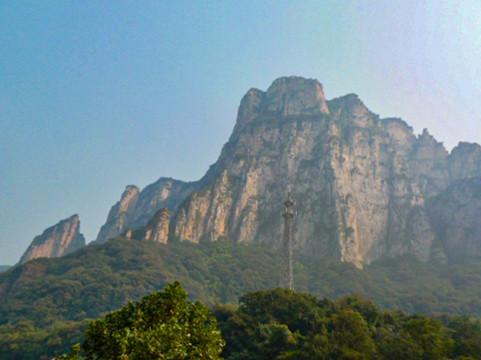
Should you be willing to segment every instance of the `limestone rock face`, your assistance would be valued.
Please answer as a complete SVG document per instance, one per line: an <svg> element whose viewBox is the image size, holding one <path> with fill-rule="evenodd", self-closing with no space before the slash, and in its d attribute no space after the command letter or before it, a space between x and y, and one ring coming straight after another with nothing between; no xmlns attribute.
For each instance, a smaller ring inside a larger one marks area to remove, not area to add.
<svg viewBox="0 0 481 360"><path fill-rule="evenodd" d="M461 259L474 256L481 257L481 177L472 177L456 181L440 194L431 200L429 206L429 212L433 222L436 226L436 248L443 253L443 257L452 260Z"/></svg>
<svg viewBox="0 0 481 360"><path fill-rule="evenodd" d="M139 188L133 185L126 186L126 188L121 197L120 201L115 204L111 209L108 215L107 222L102 227L97 238L96 242L104 242L110 238L117 236L126 228L129 222L131 215L137 204L140 192Z"/></svg>
<svg viewBox="0 0 481 360"><path fill-rule="evenodd" d="M446 188L450 181L450 175L448 163L448 152L444 147L442 143L436 141L432 135L425 128L422 133L418 138L413 148L412 152L411 165L416 182L426 196L432 196L438 193L442 190Z"/></svg>
<svg viewBox="0 0 481 360"><path fill-rule="evenodd" d="M481 176L481 145L474 143L460 142L452 151L449 158L451 175L451 179L458 179L467 178L473 176Z"/></svg>
<svg viewBox="0 0 481 360"><path fill-rule="evenodd" d="M148 241L152 241L158 243L162 243L166 244L168 240L170 216L171 216L169 209L165 208L161 208L161 209L157 211L151 220L147 223L146 230L144 240Z"/></svg>
<svg viewBox="0 0 481 360"><path fill-rule="evenodd" d="M84 246L85 246L85 240L82 234L80 234L80 223L78 215L74 215L61 221L57 224L47 229L40 235L35 237L30 245L20 259L18 264L21 264L33 259L42 257L53 258L62 256L77 250Z"/></svg>
<svg viewBox="0 0 481 360"><path fill-rule="evenodd" d="M193 191L198 187L197 183L188 183L168 178L162 178L141 191L138 187L132 185L128 186L122 195L121 200L112 207L105 223L98 234L96 242L102 243L109 239L117 236L121 234L129 228L135 228L146 225L158 210L164 207L171 211L175 211L181 202Z"/></svg>
<svg viewBox="0 0 481 360"><path fill-rule="evenodd" d="M403 120L395 118L381 119L367 108L357 95L351 94L327 101L321 84L316 80L297 77L278 78L266 91L251 88L241 100L234 130L216 162L199 181L190 184L164 178L142 190L125 213L125 218L119 215L121 206L114 206L104 227L112 234L119 234L125 230L145 225L160 208L169 208L172 217L158 215L151 221L149 240L154 231L154 224L164 224L156 241L163 242L167 233L180 241L205 242L222 240L243 243L261 243L274 247L280 246L282 237L282 203L289 189L296 203L297 215L294 220L293 231L296 252L324 259L335 259L351 262L359 266L387 256L411 254L424 261L434 258L443 258L450 244L440 227L446 210L433 200L445 193L454 181L481 176L481 147L476 144L461 143L450 153L426 129L418 137ZM472 245L460 247L459 256L474 248L477 240L472 240ZM469 242L464 235L452 235ZM100 239L106 239L101 230Z"/></svg>
<svg viewBox="0 0 481 360"><path fill-rule="evenodd" d="M397 153L404 155L408 155L412 150L416 142L416 138L413 132L413 129L401 119L397 118L387 118L382 120L382 124L384 128L391 140L392 145L396 147Z"/></svg>
<svg viewBox="0 0 481 360"><path fill-rule="evenodd" d="M281 237L281 204L290 187L296 200L298 213L294 227L296 246L300 252L352 262L359 266L385 255L412 253L427 260L434 237L424 206L424 194L415 181L408 156L419 142L406 124L400 120L381 120L367 109L357 95L349 95L329 101L325 100L322 86L315 80L289 77L276 80L266 93L252 89L243 97L234 131L213 168L217 169L217 177L208 185L188 196L179 209L173 222L174 233L183 241L215 241L225 237L237 242L264 242L278 247ZM411 240L404 241L409 235Z"/></svg>
<svg viewBox="0 0 481 360"><path fill-rule="evenodd" d="M180 208L176 221L175 235L182 240L186 240L198 243L202 240L214 241L229 235L227 222L229 213L232 207L232 200L231 185L227 176L227 172L225 170L213 185L193 194L186 203L185 207Z"/></svg>
<svg viewBox="0 0 481 360"><path fill-rule="evenodd" d="M317 80L292 76L280 78L274 81L265 94L264 103L262 107L263 115L288 116L303 115L328 114L329 110L327 106L322 86Z"/></svg>

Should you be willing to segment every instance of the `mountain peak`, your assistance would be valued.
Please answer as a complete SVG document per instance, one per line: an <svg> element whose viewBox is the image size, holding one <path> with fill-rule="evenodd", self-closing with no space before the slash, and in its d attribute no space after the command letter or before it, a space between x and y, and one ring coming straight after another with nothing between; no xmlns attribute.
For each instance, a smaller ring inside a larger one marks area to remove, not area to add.
<svg viewBox="0 0 481 360"><path fill-rule="evenodd" d="M362 117L369 116L371 113L356 93L351 93L346 95L332 99L328 103L331 115L340 118L345 118Z"/></svg>
<svg viewBox="0 0 481 360"><path fill-rule="evenodd" d="M292 76L288 77L283 77L276 79L268 89L266 93L266 99L264 108L264 112L276 115L288 116L297 115L329 114L329 110L327 106L322 85L315 79L308 79L301 77Z"/></svg>
<svg viewBox="0 0 481 360"><path fill-rule="evenodd" d="M85 246L85 240L82 234L80 234L80 223L78 214L75 214L65 219L60 221L55 225L48 228L40 235L36 236L19 261L19 265L33 259L41 257L45 257L50 258L63 256L80 248Z"/></svg>
<svg viewBox="0 0 481 360"><path fill-rule="evenodd" d="M315 79L308 79L301 77L291 76L276 79L265 92L255 88L251 88L244 96L241 101L238 112L237 121L237 125L241 127L261 116L280 118L284 117L301 115L314 116L324 114L329 114L329 109L327 105L322 85Z"/></svg>
<svg viewBox="0 0 481 360"><path fill-rule="evenodd" d="M275 79L270 86L267 91L269 93L271 92L293 90L298 91L310 86L321 89L322 91L322 86L318 80L316 79L300 77L301 76L286 76Z"/></svg>
<svg viewBox="0 0 481 360"><path fill-rule="evenodd" d="M244 96L241 101L238 112L237 121L238 125L243 125L251 121L259 115L261 103L264 97L265 93L259 89L251 88Z"/></svg>

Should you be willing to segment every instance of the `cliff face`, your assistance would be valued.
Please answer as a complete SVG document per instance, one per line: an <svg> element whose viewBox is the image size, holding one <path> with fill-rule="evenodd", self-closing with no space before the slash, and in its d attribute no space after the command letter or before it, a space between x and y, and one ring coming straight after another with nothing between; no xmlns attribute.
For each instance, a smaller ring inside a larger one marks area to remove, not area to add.
<svg viewBox="0 0 481 360"><path fill-rule="evenodd" d="M30 245L20 259L18 264L21 264L33 259L41 257L45 257L49 258L60 257L79 249L85 245L85 240L82 234L80 234L80 223L78 215L74 215L61 221L57 224L47 229L40 235L35 237Z"/></svg>
<svg viewBox="0 0 481 360"><path fill-rule="evenodd" d="M467 178L473 176L481 176L481 145L474 143L460 142L457 147L453 149L449 157L450 172L452 175L452 180Z"/></svg>
<svg viewBox="0 0 481 360"><path fill-rule="evenodd" d="M404 122L395 119L381 120L375 114L371 113L356 95L349 95L329 101L325 100L322 87L317 81L292 77L276 80L265 93L258 90L250 90L242 100L236 126L215 167L222 169L216 179L200 191L195 192L183 202L174 220L174 233L182 240L198 242L227 238L240 242L263 242L277 246L281 237L281 203L290 187L296 200L298 213L294 228L294 237L299 251L323 257L333 257L359 265L386 255L410 253L427 260L434 236L424 206L424 194L415 179L416 171L408 158L422 142ZM427 155L430 146L436 149L436 144L427 142L422 151L417 151L415 159L431 164L434 160Z"/></svg>
<svg viewBox="0 0 481 360"><path fill-rule="evenodd" d="M119 201L111 209L108 215L106 223L102 227L97 237L96 242L101 243L109 239L117 236L121 234L129 228L136 228L145 225L154 215L158 210L165 207L171 211L175 211L181 202L193 191L198 187L198 183L188 183L168 178L162 178L141 191L138 187L132 185L127 186Z"/></svg>
<svg viewBox="0 0 481 360"><path fill-rule="evenodd" d="M430 201L429 210L437 235L436 239L437 241L434 247L435 251L436 259L441 261L462 259L468 257L481 256L481 223L479 220L481 217L481 176L457 180L439 195L435 197Z"/></svg>
<svg viewBox="0 0 481 360"><path fill-rule="evenodd" d="M148 241L152 241L158 243L162 243L166 244L168 242L170 217L171 215L169 209L165 208L161 208L153 217L148 223L145 231L144 240Z"/></svg>
<svg viewBox="0 0 481 360"><path fill-rule="evenodd" d="M110 238L117 236L124 231L129 223L132 216L132 213L138 202L140 189L133 185L126 186L126 188L121 197L120 201L115 204L111 209L108 215L106 224L103 225L96 240L98 242L104 242Z"/></svg>
<svg viewBox="0 0 481 360"><path fill-rule="evenodd" d="M121 212L114 206L105 227L114 229L110 234L119 233L127 227L144 225L160 207L167 207L171 213L169 233L181 241L195 242L225 240L243 243L264 243L277 248L280 244L282 202L290 188L296 203L297 214L294 224L295 246L300 253L351 262L359 266L385 256L412 254L426 261L435 253L442 257L449 247L436 245L444 242L429 200L443 193L453 181L481 174L481 146L462 143L450 153L426 131L417 137L404 121L395 118L381 119L370 111L355 94L326 101L321 84L315 80L295 77L277 79L266 92L256 89L249 90L241 102L235 127L218 160L199 182L187 184L163 178L143 191L118 227L115 219L122 218ZM107 239L100 231L99 239Z"/></svg>

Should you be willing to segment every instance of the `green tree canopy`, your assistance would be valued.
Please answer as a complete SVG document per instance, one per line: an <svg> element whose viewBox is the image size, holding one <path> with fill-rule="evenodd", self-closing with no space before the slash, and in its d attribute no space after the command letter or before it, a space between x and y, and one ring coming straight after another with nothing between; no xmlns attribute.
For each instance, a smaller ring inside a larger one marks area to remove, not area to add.
<svg viewBox="0 0 481 360"><path fill-rule="evenodd" d="M169 285L162 291L156 292L143 298L135 304L131 302L119 310L112 312L101 319L91 322L85 334L85 339L81 347L84 355L88 359L114 360L121 359L137 360L156 359L218 359L223 345L223 341L215 319L209 315L208 309L199 302L194 303L187 301L187 294L183 289L178 281Z"/></svg>

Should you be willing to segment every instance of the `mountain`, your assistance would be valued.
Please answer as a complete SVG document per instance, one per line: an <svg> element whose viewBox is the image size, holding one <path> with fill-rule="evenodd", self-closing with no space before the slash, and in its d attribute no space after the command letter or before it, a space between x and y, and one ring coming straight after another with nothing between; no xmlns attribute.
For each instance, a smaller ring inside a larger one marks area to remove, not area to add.
<svg viewBox="0 0 481 360"><path fill-rule="evenodd" d="M378 306L402 309L409 312L446 312L481 316L480 290L481 260L481 146L462 142L450 152L426 130L417 136L408 124L397 118L382 119L367 108L357 95L352 94L326 101L321 84L316 80L297 77L278 78L266 91L251 88L242 99L233 132L217 160L200 180L188 183L164 177L142 190L133 185L127 186L119 202L112 207L95 243L62 257L85 244L76 215L48 229L34 240L16 267L0 275L0 354L22 353L16 358L39 359L38 354L52 354L80 340L88 320L161 288L173 280L180 280L192 298L209 304L235 302L244 291L273 288L279 284L282 204L289 190L296 201L294 227L295 254L294 277L296 290L335 298L355 292L372 299ZM33 257L63 256L55 259L40 258L23 263Z"/></svg>
<svg viewBox="0 0 481 360"><path fill-rule="evenodd" d="M447 259L442 257L440 260L454 260L468 257L481 257L481 224L479 220L481 212L481 177L472 177L455 181L444 191L437 196L431 199L428 207L432 221L437 232L437 237L438 242L436 245L442 249L441 256L445 255Z"/></svg>
<svg viewBox="0 0 481 360"><path fill-rule="evenodd" d="M472 236L464 235L452 239L444 229L445 215L457 210L444 201L435 199L447 195L454 185L458 193L463 193L463 186L479 189L479 183L467 180L481 175L481 147L477 144L461 143L450 152L425 129L418 137L403 120L395 118L381 119L367 108L357 95L351 94L327 101L322 86L317 80L291 76L275 80L266 92L251 88L241 101L234 130L216 162L198 182L189 183L163 178L141 191L136 187L128 186L119 203L113 206L97 238L99 243L137 227L145 226L159 209L167 208L170 214L168 239L175 241L206 242L226 240L236 243L263 244L276 249L280 244L282 226L280 214L282 202L290 189L296 202L297 216L294 223L295 249L302 254L313 255L319 259L333 259L350 262L359 267L378 259L406 254L414 256L423 261L478 256L470 250L480 242L479 229L464 223L460 212L456 227L471 231ZM473 197L471 207L473 219L480 216L480 199ZM472 246L457 246L458 241L472 241Z"/></svg>
<svg viewBox="0 0 481 360"><path fill-rule="evenodd" d="M0 273L6 271L10 268L12 267L8 265L0 265Z"/></svg>
<svg viewBox="0 0 481 360"><path fill-rule="evenodd" d="M22 264L33 259L44 257L50 258L59 257L75 251L85 246L85 240L83 236L80 232L80 223L78 215L76 214L66 219L62 220L57 224L46 229L42 234L35 237L30 245L20 259L18 264Z"/></svg>

